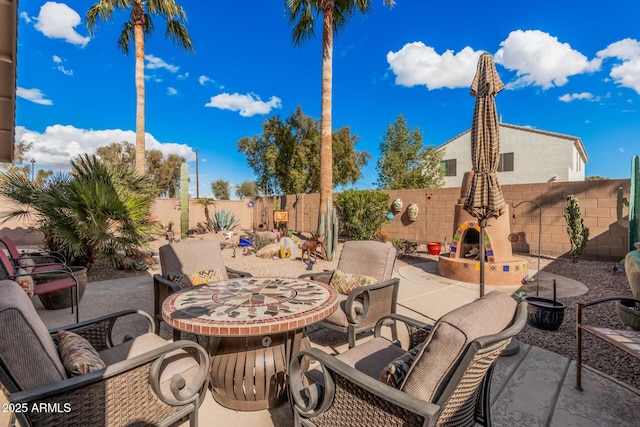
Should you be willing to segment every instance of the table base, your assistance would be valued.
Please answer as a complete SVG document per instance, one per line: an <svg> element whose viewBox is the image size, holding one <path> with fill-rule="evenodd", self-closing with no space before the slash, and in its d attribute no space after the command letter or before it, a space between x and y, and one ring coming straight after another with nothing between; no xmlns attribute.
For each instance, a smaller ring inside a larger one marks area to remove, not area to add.
<svg viewBox="0 0 640 427"><path fill-rule="evenodd" d="M301 349L309 347L309 341L302 329L266 336L244 337L221 337L212 339L209 351L212 357L210 389L215 400L220 404L228 408L238 410L262 410L276 407L283 403L287 396L288 372L291 357Z"/></svg>

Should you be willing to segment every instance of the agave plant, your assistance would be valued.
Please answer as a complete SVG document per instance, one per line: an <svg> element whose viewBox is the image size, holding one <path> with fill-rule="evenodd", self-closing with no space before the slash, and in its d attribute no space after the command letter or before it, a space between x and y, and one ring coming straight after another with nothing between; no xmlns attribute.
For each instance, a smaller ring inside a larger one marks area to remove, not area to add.
<svg viewBox="0 0 640 427"><path fill-rule="evenodd" d="M14 201L17 205L14 209L4 213L5 221L12 218L35 220L43 234L46 248L62 252L72 265L84 265L89 267L100 257L114 265L121 254L130 254L138 250L147 248L149 238L158 228L149 215L153 199L152 182L146 177L139 176L129 167L105 163L94 156L83 155L71 161L71 172L55 174L43 183L32 183L22 174L12 173L0 174L0 194Z"/></svg>
<svg viewBox="0 0 640 427"><path fill-rule="evenodd" d="M224 232L231 231L239 225L239 221L236 217L234 212L224 209L219 210L215 210L211 221L214 228L215 232L223 231Z"/></svg>

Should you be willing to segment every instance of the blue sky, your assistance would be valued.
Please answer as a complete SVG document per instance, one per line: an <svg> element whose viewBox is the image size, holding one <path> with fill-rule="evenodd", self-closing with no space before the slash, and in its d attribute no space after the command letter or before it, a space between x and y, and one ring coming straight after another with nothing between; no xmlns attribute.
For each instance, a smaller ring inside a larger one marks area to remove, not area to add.
<svg viewBox="0 0 640 427"><path fill-rule="evenodd" d="M640 38L638 22L640 2L611 0L604 5L580 1L496 2L438 2L399 0L391 11L375 0L369 17L355 16L334 40L333 92L333 128L347 126L361 138L356 148L374 155L355 188L374 188L379 147L388 125L402 113L411 127L418 127L424 134L424 144L438 146L470 128L474 99L468 93L479 55L485 50L494 54L501 78L507 87L495 99L503 122L581 137L589 158L585 176L598 175L613 178L629 178L631 155L640 154ZM300 104L307 115L320 117L321 27L317 26L315 38L296 48L291 43L291 28L284 11L284 1L253 0L233 2L182 0L196 53L186 54L164 38L163 21L156 22L156 32L146 41L146 119L147 147L182 155L190 162L191 186L195 197L195 148L199 153L200 197L211 195L210 182L221 178L236 184L256 178L236 146L242 137L260 134L263 121L276 114L286 119ZM92 1L69 0L65 2L21 1L19 22L16 139L34 142L28 157L36 160L36 168L68 169L70 158L116 141L134 141L135 117L134 57L117 50L116 42L126 16L116 14L114 22L100 24L97 34L89 39L83 18Z"/></svg>

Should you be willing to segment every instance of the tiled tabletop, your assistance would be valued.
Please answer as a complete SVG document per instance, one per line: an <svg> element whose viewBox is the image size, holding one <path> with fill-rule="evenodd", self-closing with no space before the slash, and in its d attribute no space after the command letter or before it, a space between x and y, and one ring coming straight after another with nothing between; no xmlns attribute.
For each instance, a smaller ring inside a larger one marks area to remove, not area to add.
<svg viewBox="0 0 640 427"><path fill-rule="evenodd" d="M307 280L288 278L255 278L251 277L228 280L189 288L171 295L163 303L163 318L171 326L182 331L211 336L251 336L278 333L301 328L319 321L330 315L338 306L338 295L334 289L322 283Z"/></svg>

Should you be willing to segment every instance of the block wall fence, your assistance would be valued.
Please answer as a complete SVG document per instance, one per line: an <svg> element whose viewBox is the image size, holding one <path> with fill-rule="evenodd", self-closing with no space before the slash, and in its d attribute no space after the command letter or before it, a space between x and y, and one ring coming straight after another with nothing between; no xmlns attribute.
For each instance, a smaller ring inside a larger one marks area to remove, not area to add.
<svg viewBox="0 0 640 427"><path fill-rule="evenodd" d="M540 254L544 256L557 257L568 255L570 248L563 211L568 195L574 195L582 208L584 223L591 230L584 258L607 260L621 260L629 250L628 229L617 223L617 189L622 187L624 197L629 198L630 180L599 180L591 181L532 184L503 185L502 189L508 206L528 200L534 201L542 207L542 232L539 240L539 212L535 205L524 203L514 210L510 208L509 216L516 215L511 221L511 233L518 235L519 241L513 244L514 252L537 254L539 241L541 247ZM459 188L441 188L385 191L390 197L390 202L398 198L403 201L403 208L392 220L385 223L382 228L388 235L388 239L399 238L416 241L424 245L427 241L450 242L453 234L454 207L461 197ZM298 232L311 233L317 229L319 197L318 193L278 196L281 207L288 212L288 229ZM251 229L264 222L270 228L274 227L273 214L275 197L258 197L253 208L248 207L248 200L236 201L226 201L216 200L216 206L209 207L212 216L215 209L226 209L234 212L240 223L239 229ZM36 245L41 243L41 236L34 226L25 221L12 220L0 225L0 233L8 235L21 244ZM157 199L151 213L165 226L172 220L177 236L180 228L180 204L178 199ZM197 204L197 199L190 199L190 228L196 228L198 222L205 222L204 208ZM407 207L414 202L419 210L417 221L412 222L408 220ZM10 201L0 199L0 212L6 211ZM628 210L624 206L623 216L628 217Z"/></svg>
<svg viewBox="0 0 640 427"><path fill-rule="evenodd" d="M593 181L506 185L502 186L506 203L511 206L527 200L538 203L542 211L542 231L539 239L539 209L531 203L523 203L515 209L510 207L511 233L518 235L519 241L512 245L514 252L537 254L539 241L541 256L558 257L567 255L570 250L570 244L566 230L566 223L563 213L569 194L577 197L583 213L584 224L591 231L584 258L607 260L621 260L629 250L628 230L617 222L617 190L622 186L624 197L629 198L630 180L598 180ZM403 209L382 227L389 239L398 238L417 241L422 245L429 241L450 242L453 234L454 208L461 197L459 188L420 189L385 191L390 197L390 202L398 198L403 202ZM298 194L279 196L281 206L288 211L288 229L300 232L312 232L316 229L318 221L319 194ZM274 197L257 198L253 214L254 224L266 223L273 228L273 207ZM417 221L412 222L408 220L407 207L414 202L419 210ZM623 217L628 217L628 209L623 207Z"/></svg>

